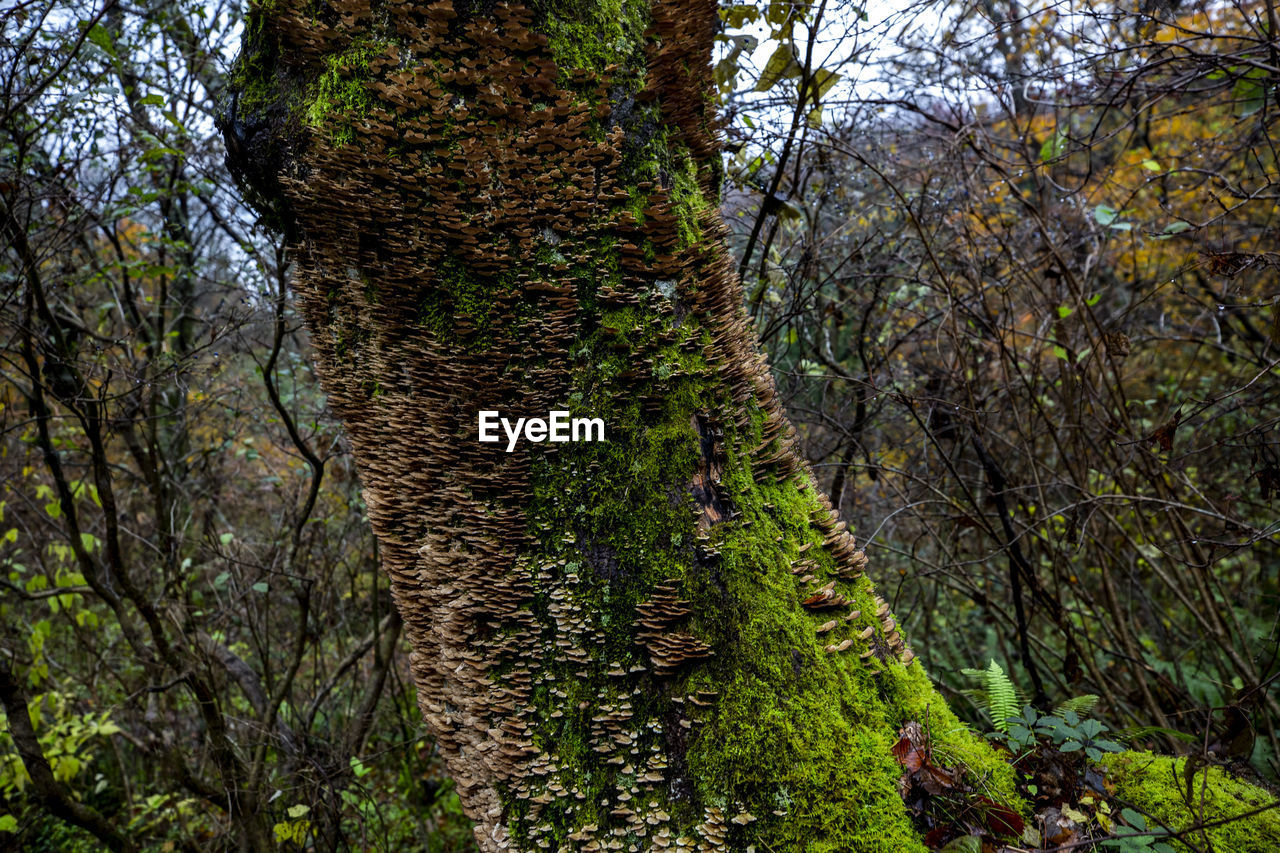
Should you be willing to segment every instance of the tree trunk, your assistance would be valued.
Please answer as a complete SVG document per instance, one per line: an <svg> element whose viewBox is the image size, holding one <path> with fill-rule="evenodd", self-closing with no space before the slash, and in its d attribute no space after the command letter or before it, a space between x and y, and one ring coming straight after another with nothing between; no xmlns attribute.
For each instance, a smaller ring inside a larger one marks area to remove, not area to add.
<svg viewBox="0 0 1280 853"><path fill-rule="evenodd" d="M708 62L717 13L711 0L538 0L528 8L479 2L302 4L299 0L264 1L252 12L224 126L233 164L266 218L291 236L296 288L331 405L347 427L365 485L366 502L410 643L420 706L450 769L483 849L873 851L925 849L896 785L902 769L891 751L905 722L918 721L966 787L1020 810L1009 767L952 715L933 689L862 570L866 561L801 460L744 316L717 206L720 160ZM495 410L512 422L561 410L604 421L605 441L478 441L480 411Z"/></svg>

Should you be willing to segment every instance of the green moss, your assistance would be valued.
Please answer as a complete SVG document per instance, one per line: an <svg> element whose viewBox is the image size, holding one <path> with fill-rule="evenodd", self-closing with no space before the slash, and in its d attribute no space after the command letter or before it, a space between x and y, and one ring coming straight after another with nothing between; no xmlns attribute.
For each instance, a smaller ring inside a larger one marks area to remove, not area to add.
<svg viewBox="0 0 1280 853"><path fill-rule="evenodd" d="M440 261L432 287L424 290L419 309L419 321L439 338L458 342L476 350L488 349L492 342L492 328L496 315L498 294L511 292L515 285L515 273L511 272L495 278L476 275L457 258L450 255Z"/></svg>
<svg viewBox="0 0 1280 853"><path fill-rule="evenodd" d="M1013 771L981 740L964 728L935 693L919 665L866 665L854 654L828 654L823 648L863 626L841 627L839 635L816 635L821 619L800 608L800 587L788 568L798 543L812 543L807 555L827 574L835 568L812 521L819 500L795 478L756 483L749 460L735 449L758 445L764 417L756 410L745 432L725 422L723 492L739 515L715 527L700 551L689 484L704 459L694 417L732 410L733 403L700 352L706 332L688 323L655 322L643 299L641 306L603 312L596 331L579 341L574 404L589 412L609 412L609 442L604 445L571 445L557 452L555 464L536 464L531 515L537 529L573 531L577 540L568 547L545 543L573 561L585 553L608 554L609 569L574 563L584 582L577 595L598 614L605 636L586 675L546 660L570 698L542 696L544 717L553 710L625 699L604 673L610 663L647 664L632 635L635 607L656 583L675 577L697 610L686 628L718 649L717 657L658 685L662 693L633 700L638 720L654 720L665 699L710 689L718 694L712 707L694 714L681 778L693 795L666 804L682 832L691 833L707 806L749 811L757 820L739 839L764 849L821 851L924 850L896 789L900 769L891 752L899 725L912 718L928 725L937 749L987 795L1025 811L1013 794ZM564 775L590 787L583 809L628 779L595 764L587 720L569 713L540 740L555 747ZM662 386L661 404L647 407L617 375L646 356ZM842 584L843 591L867 614L876 609L870 583L866 579ZM567 828L590 821L581 812L552 822Z"/></svg>
<svg viewBox="0 0 1280 853"><path fill-rule="evenodd" d="M715 582L724 586L727 605L701 620L700 628L732 653L717 659L694 678L694 685L720 689L715 714L690 750L689 765L707 797L727 787L761 819L758 839L773 849L838 850L924 850L894 784L901 771L891 753L899 725L914 718L926 726L942 760L965 769L967 780L994 799L1026 812L1014 794L1014 773L986 743L961 725L932 687L919 664L865 664L852 652L831 655L824 647L856 634L871 618L818 636L816 626L839 613L816 616L800 608L801 589L787 567L799 553L781 554L775 540L814 544L805 556L818 562L823 581L834 579L829 553L817 547L821 536L809 521L820 506L810 489L801 490L798 479L756 484L744 459L729 458L725 486L743 521L726 525ZM876 607L869 581L838 582L842 592L866 614ZM759 439L758 429L740 446L751 446Z"/></svg>
<svg viewBox="0 0 1280 853"><path fill-rule="evenodd" d="M325 69L316 82L305 109L306 120L313 128L329 130L332 144L338 147L355 141L355 123L367 116L373 104L366 84L369 74L369 60L386 49L388 42L370 39L357 42L341 53L324 57Z"/></svg>
<svg viewBox="0 0 1280 853"><path fill-rule="evenodd" d="M710 203L705 197L698 179L697 167L692 158L686 155L681 157L672 173L672 182L671 195L674 213L676 217L681 246L690 246L695 244L703 237L700 221L710 207Z"/></svg>
<svg viewBox="0 0 1280 853"><path fill-rule="evenodd" d="M1276 804L1274 796L1215 767L1198 770L1192 784L1193 804L1189 808L1186 801L1187 784L1184 775L1186 759L1141 752L1126 752L1107 757L1105 763L1119 799L1133 804L1160 822L1148 821L1150 828L1163 824L1178 833L1201 823L1211 824ZM1211 849L1217 853L1273 853L1280 848L1280 806L1243 818L1189 833L1187 837L1199 849ZM1175 841L1171 845L1182 850L1191 849Z"/></svg>
<svg viewBox="0 0 1280 853"><path fill-rule="evenodd" d="M886 700L896 709L901 721L914 720L927 724L935 752L941 763L964 768L969 781L987 796L1025 814L1025 805L1012 795L1016 780L1014 769L984 738L974 733L955 715L935 689L923 667L918 662L906 667L892 663L887 669L885 683Z"/></svg>
<svg viewBox="0 0 1280 853"><path fill-rule="evenodd" d="M229 89L237 94L237 111L243 114L253 114L276 100L281 94L275 72L278 65L279 48L266 32L265 23L275 11L276 0L254 0L249 5L246 19L242 50L232 67L229 77Z"/></svg>
<svg viewBox="0 0 1280 853"><path fill-rule="evenodd" d="M756 538L741 534L733 547L722 546L722 579L745 619L736 625L725 619L720 631L734 635L732 650L694 677L694 686L720 691L714 713L690 750L689 766L705 798L727 790L761 820L759 840L777 850L923 850L893 784L900 772L890 752L894 739L888 715L878 701L869 671L858 672L816 646L814 620L798 608L795 580L777 565L765 569L768 548L749 545Z"/></svg>
<svg viewBox="0 0 1280 853"><path fill-rule="evenodd" d="M695 530L687 499L676 501L671 484L687 482L699 459L698 437L690 421L706 382L691 374L681 379L658 411L646 413L640 401L623 394L611 379L627 361L611 353L620 338L635 348L653 344L656 333L634 308L605 313L598 331L581 341L581 366L571 407L578 412L608 412L609 440L602 444L565 445L553 462L535 455L533 474L534 496L531 520L555 532L544 545L545 551L566 558L565 570L582 578L574 597L594 611L603 641L590 647L591 665L561 664L549 652L543 670L554 673L561 697L546 689L534 695L540 719L551 721L537 736L538 743L555 753L562 784L577 786L584 795L578 802L555 802L541 816L557 828L556 841L562 844L574 827L608 821L599 805L616 787L633 785L635 774L607 764L592 750L591 717L600 707L630 702L638 721L655 721L664 703L660 695L637 696L607 673L615 662L627 667L647 664L633 637L634 608L657 582L680 575ZM689 803L666 805L687 830L700 818ZM561 531L573 531L575 543L561 542ZM558 710L563 714L552 722L551 712ZM648 734L647 748L659 735Z"/></svg>
<svg viewBox="0 0 1280 853"><path fill-rule="evenodd" d="M609 66L636 58L648 23L647 5L625 0L553 0L545 4L547 15L542 28L548 38L548 47L551 55L561 69L581 69L602 72Z"/></svg>

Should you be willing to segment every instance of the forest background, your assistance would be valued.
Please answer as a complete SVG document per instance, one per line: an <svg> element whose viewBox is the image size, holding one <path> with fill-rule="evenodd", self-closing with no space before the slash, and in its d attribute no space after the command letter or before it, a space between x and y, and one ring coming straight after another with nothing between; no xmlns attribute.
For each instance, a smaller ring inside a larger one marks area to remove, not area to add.
<svg viewBox="0 0 1280 853"><path fill-rule="evenodd" d="M727 111L724 202L751 313L809 460L871 557L872 573L951 705L981 731L1009 729L990 688L1005 672L1024 702L1046 711L1070 700L1131 745L1202 755L1265 779L1280 778L1280 527L1274 501L1280 490L1280 311L1276 126L1280 51L1272 2L1103 4L970 0L891 7L776 2L724 6L716 77ZM217 129L245 8L237 2L77 3L8 2L0 33L0 691L7 717L26 706L50 773L30 775L7 723L0 733L0 849L98 850L94 837L55 816L83 802L150 849L210 849L237 835L228 790L256 791L281 846L463 851L474 842L415 707L402 640L344 439L325 407L287 291L288 265L278 237L252 219L225 168Z"/></svg>

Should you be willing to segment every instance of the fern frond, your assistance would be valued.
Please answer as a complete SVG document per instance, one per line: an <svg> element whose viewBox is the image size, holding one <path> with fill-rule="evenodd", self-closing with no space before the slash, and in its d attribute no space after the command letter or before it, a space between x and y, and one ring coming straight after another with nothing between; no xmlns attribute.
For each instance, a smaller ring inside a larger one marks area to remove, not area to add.
<svg viewBox="0 0 1280 853"><path fill-rule="evenodd" d="M1008 719L1019 715L1023 703L1015 685L997 662L993 658L985 670L963 668L961 673L980 682L980 690L976 691L978 703L990 718L995 729L1000 732L1007 733L1009 728Z"/></svg>
<svg viewBox="0 0 1280 853"><path fill-rule="evenodd" d="M1067 700L1056 707L1052 712L1054 716L1061 716L1068 711L1073 711L1081 717L1087 716L1101 698L1095 694L1085 694Z"/></svg>
<svg viewBox="0 0 1280 853"><path fill-rule="evenodd" d="M996 730L1006 734L1009 727L1008 719L1018 715L1021 706L1015 686L997 662L993 658L984 674L988 699L988 710Z"/></svg>

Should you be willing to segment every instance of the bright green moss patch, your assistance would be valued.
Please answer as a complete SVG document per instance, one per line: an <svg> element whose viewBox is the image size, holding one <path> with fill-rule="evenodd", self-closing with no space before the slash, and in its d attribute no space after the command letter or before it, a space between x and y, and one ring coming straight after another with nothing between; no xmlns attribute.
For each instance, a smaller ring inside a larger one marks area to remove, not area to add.
<svg viewBox="0 0 1280 853"><path fill-rule="evenodd" d="M324 57L325 70L318 79L306 108L306 117L309 124L316 129L330 128L332 142L336 147L351 143L355 140L355 123L369 114L373 101L367 90L366 81L369 75L369 62L374 56L383 52L390 43L376 40L367 40L355 44L339 54Z"/></svg>
<svg viewBox="0 0 1280 853"><path fill-rule="evenodd" d="M691 676L690 689L719 690L716 707L688 751L689 769L705 799L729 793L759 819L758 837L766 849L815 851L924 850L895 784L902 771L891 752L900 724L913 719L926 726L938 755L947 764L964 769L967 781L993 799L1025 812L1014 792L1014 772L987 743L962 726L933 689L920 666L858 659L865 642L844 653L828 653L824 647L854 635L872 620L844 624L821 636L815 630L830 618L842 619L849 608L815 615L800 607L806 589L788 569L798 544L811 543L804 556L820 565L819 583L834 579L832 562L811 519L820 506L811 489L801 489L798 478L756 483L747 460L730 453L724 476L725 491L742 517L721 527L714 545L719 555L709 576L694 568L686 584L700 596L719 596L720 607L696 620L700 630L723 653ZM876 606L869 580L836 581L853 607L872 614ZM751 447L760 439L758 425L737 446Z"/></svg>
<svg viewBox="0 0 1280 853"><path fill-rule="evenodd" d="M265 32L265 23L275 10L275 0L251 0L247 14L244 48L232 67L230 74L229 89L236 94L236 109L243 114L252 114L281 98L281 82L276 75L279 59L278 45Z"/></svg>
<svg viewBox="0 0 1280 853"><path fill-rule="evenodd" d="M550 13L542 27L547 37L550 54L562 69L580 69L602 72L609 66L635 56L648 26L647 7L643 4L621 0L553 0L547 4Z"/></svg>
<svg viewBox="0 0 1280 853"><path fill-rule="evenodd" d="M1185 759L1140 752L1126 752L1108 756L1105 763L1120 800L1132 803L1156 819L1148 824L1154 829L1163 824L1176 833L1190 829L1198 824L1210 824L1209 828L1193 830L1187 837L1199 850L1211 849L1216 853L1274 853L1280 849L1280 809L1275 798L1266 791L1233 777L1219 767L1198 770L1192 784L1193 806L1186 803ZM1248 817L1215 825L1224 820L1259 810L1269 805L1274 807ZM1173 840L1174 849L1192 849Z"/></svg>
<svg viewBox="0 0 1280 853"><path fill-rule="evenodd" d="M702 237L700 220L709 207L709 202L704 196L698 180L697 168L691 156L684 156L679 162L679 167L672 173L672 182L671 197L682 247L696 244Z"/></svg>
<svg viewBox="0 0 1280 853"><path fill-rule="evenodd" d="M777 850L923 850L894 784L901 771L891 753L894 737L888 714L877 697L870 672L822 651L814 631L817 620L798 609L795 578L769 562L765 543L743 531L720 548L724 567L719 577L735 605L727 615L745 611L741 622L723 624L725 653L691 679L691 688L719 690L717 705L689 751L689 767L702 795L709 799L729 790L761 821L759 840Z"/></svg>

